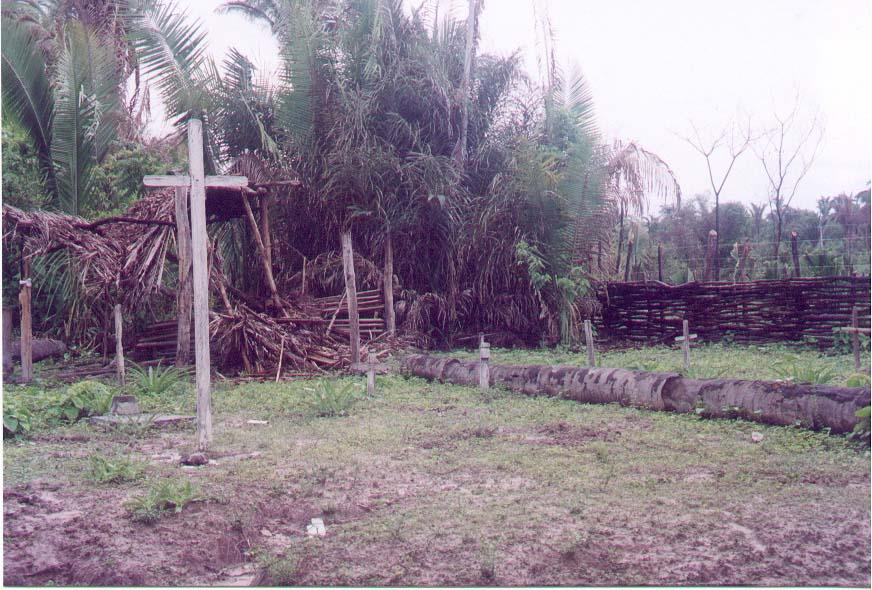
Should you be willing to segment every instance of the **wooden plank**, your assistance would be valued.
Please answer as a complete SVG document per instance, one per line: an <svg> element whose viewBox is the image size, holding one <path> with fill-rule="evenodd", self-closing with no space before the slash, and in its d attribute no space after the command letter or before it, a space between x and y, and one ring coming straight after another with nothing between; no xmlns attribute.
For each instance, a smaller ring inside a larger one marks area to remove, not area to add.
<svg viewBox="0 0 872 590"><path fill-rule="evenodd" d="M199 119L193 118L188 121L188 154L191 178L190 195L190 208L192 231L193 301L195 337L195 350L197 401L197 432L198 446L200 450L207 450L212 441L211 391L210 372L211 366L209 337L208 242L206 223L205 183L204 172L202 123Z"/></svg>
<svg viewBox="0 0 872 590"><path fill-rule="evenodd" d="M177 337L177 346L175 363L176 367L182 367L190 364L191 336L193 305L193 289L191 273L192 253L190 219L188 208L188 192L187 187L177 187L175 191L175 202L176 234L178 265L177 317L176 325Z"/></svg>
<svg viewBox="0 0 872 590"><path fill-rule="evenodd" d="M359 320L357 305L357 301L356 280L353 259L353 251L350 231L347 230L341 233L341 239L344 273L348 305L347 309L350 320L350 340L352 363L360 363L360 343Z"/></svg>
<svg viewBox="0 0 872 590"><path fill-rule="evenodd" d="M113 310L114 314L115 332L116 369L116 373L119 384L123 386L125 383L125 365L123 347L123 325L121 305L116 303Z"/></svg>
<svg viewBox="0 0 872 590"><path fill-rule="evenodd" d="M143 185L150 188L161 187L187 187L191 185L191 177L186 175L149 175L143 177ZM217 176L212 175L203 177L204 186L212 188L239 188L248 186L248 180L246 176Z"/></svg>

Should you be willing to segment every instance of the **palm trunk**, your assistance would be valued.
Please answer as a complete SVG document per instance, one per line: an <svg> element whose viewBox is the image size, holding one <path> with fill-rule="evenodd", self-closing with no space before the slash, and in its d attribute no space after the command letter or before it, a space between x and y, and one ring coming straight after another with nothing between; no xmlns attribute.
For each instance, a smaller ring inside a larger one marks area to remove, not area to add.
<svg viewBox="0 0 872 590"><path fill-rule="evenodd" d="M472 70L475 48L475 34L477 26L477 16L479 0L469 0L469 13L467 19L466 42L463 77L461 85L461 93L462 97L461 110L460 136L453 152L453 158L459 167L463 167L467 157L467 149L468 129Z"/></svg>

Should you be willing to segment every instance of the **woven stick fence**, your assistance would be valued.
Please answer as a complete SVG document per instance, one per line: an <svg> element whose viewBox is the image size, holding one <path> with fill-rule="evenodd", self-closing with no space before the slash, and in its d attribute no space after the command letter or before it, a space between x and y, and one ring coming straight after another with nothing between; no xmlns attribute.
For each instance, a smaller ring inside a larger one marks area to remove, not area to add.
<svg viewBox="0 0 872 590"><path fill-rule="evenodd" d="M634 341L656 342L669 340L682 334L682 320L687 319L692 330L703 340L717 341L729 335L739 342L793 341L814 338L822 345L831 345L834 339L833 327L850 326L852 307L859 307L861 327L870 327L870 277L822 277L744 282L694 282L675 286L653 281L642 282L608 283L599 295L603 310L599 328L612 337Z"/></svg>

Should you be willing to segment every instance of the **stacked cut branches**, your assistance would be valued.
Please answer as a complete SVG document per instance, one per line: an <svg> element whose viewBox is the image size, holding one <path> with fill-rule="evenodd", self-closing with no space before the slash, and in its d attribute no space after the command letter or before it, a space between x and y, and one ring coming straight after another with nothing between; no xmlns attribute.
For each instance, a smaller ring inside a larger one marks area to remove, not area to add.
<svg viewBox="0 0 872 590"><path fill-rule="evenodd" d="M779 280L765 280L739 283L721 282L695 282L674 286L655 281L620 283L609 283L599 294L603 304L602 327L609 335L623 339L646 342L669 339L682 333L682 320L688 320L692 329L702 340L717 341L728 335L741 342L795 341L813 339L823 345L832 344L834 337L833 328L850 325L852 308L859 306L861 321L868 328L870 309L870 277L822 277Z"/></svg>

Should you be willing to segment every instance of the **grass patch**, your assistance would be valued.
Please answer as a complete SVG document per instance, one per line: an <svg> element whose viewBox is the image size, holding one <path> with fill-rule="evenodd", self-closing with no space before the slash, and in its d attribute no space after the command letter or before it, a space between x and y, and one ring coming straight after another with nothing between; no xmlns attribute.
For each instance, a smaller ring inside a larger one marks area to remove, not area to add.
<svg viewBox="0 0 872 590"><path fill-rule="evenodd" d="M704 379L723 378L771 380L791 378L795 381L846 385L860 381L853 369L853 358L850 354L838 353L825 354L807 347L780 344L746 345L719 343L702 343L692 345L690 377ZM597 366L661 372L683 372L683 355L680 347L651 346L598 353ZM492 349L491 362L495 364L560 364L586 366L586 355L583 351L576 353L564 349ZM477 361L477 351L457 350L436 354Z"/></svg>
<svg viewBox="0 0 872 590"><path fill-rule="evenodd" d="M93 454L89 459L89 468L86 475L88 479L97 483L104 484L119 484L137 481L143 477L145 469L142 463L123 457L118 457L108 458L99 454Z"/></svg>
<svg viewBox="0 0 872 590"><path fill-rule="evenodd" d="M187 480L163 480L152 485L146 493L133 497L125 503L125 508L133 521L148 524L152 524L167 515L181 512L188 503L197 499L197 491L191 482Z"/></svg>

